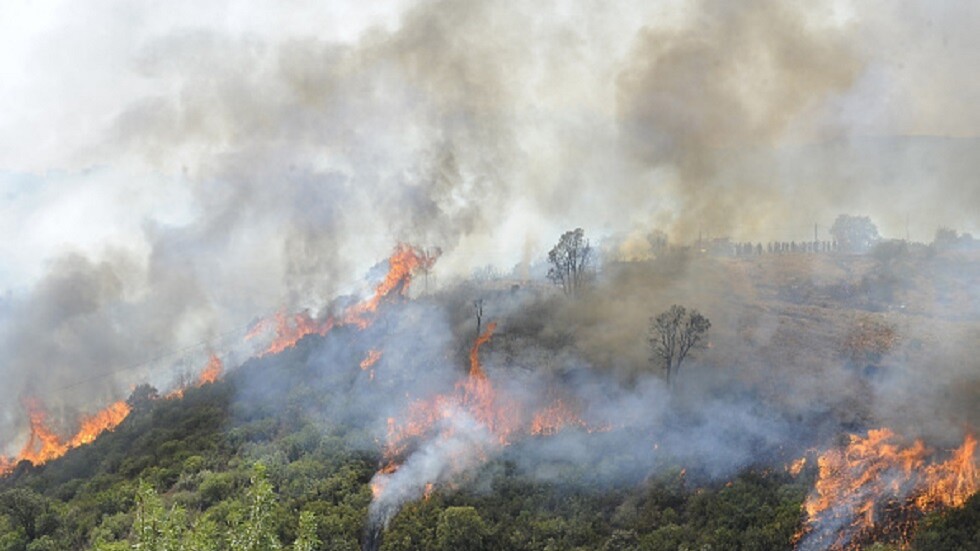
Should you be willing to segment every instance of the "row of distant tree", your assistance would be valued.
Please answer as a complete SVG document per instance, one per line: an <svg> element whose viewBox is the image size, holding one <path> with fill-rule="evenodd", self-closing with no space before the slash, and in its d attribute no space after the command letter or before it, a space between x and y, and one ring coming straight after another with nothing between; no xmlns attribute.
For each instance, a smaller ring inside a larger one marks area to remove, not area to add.
<svg viewBox="0 0 980 551"><path fill-rule="evenodd" d="M562 234L558 242L548 253L549 270L547 278L560 287L565 294L571 296L577 295L590 276L594 268L595 252L581 227ZM878 229L868 216L839 215L828 232L834 237L834 242L768 243L767 252L814 252L836 250L852 253L866 252L881 239ZM762 254L762 244L741 243L736 245L736 252L740 254ZM666 237L657 233L657 244L666 247Z"/></svg>

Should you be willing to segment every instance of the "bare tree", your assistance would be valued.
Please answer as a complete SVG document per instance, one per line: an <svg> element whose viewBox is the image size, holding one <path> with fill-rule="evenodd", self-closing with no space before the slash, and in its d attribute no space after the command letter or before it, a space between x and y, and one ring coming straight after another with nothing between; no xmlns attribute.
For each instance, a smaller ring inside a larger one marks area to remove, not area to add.
<svg viewBox="0 0 980 551"><path fill-rule="evenodd" d="M482 322L484 306L484 299L480 298L473 301L474 306L475 310L476 322L476 333L478 336L481 334Z"/></svg>
<svg viewBox="0 0 980 551"><path fill-rule="evenodd" d="M429 286L429 276L435 263L442 254L442 250L438 247L431 248L426 248L421 252L418 269L423 273L424 283L424 292L428 294Z"/></svg>
<svg viewBox="0 0 980 551"><path fill-rule="evenodd" d="M564 293L572 296L576 295L586 280L593 258L593 250L584 235L584 231L581 227L564 233L558 242L548 255L548 260L551 265L548 272L548 279L561 286Z"/></svg>
<svg viewBox="0 0 980 551"><path fill-rule="evenodd" d="M669 385L673 387L681 364L693 349L703 347L703 341L711 325L709 320L694 309L689 312L683 306L672 305L668 310L651 319L651 329L650 344L654 355L653 360L658 361L662 364Z"/></svg>

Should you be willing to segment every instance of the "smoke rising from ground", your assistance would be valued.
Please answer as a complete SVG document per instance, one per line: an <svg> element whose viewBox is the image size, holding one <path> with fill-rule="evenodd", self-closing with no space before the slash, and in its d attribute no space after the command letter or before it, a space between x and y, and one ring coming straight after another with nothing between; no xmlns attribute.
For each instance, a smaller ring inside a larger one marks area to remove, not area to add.
<svg viewBox="0 0 980 551"><path fill-rule="evenodd" d="M678 243L705 232L751 239L808 237L812 219L826 225L841 211L861 211L876 217L886 234L898 234L911 210L917 238L927 239L939 223L977 230L976 80L960 76L976 66L975 7L950 4L930 9L751 2L737 8L721 2L628 4L610 14L603 4L431 1L383 14L357 13L359 33L341 33L337 14L302 5L300 17L264 5L252 12L223 7L205 17L186 7L107 9L70 22L55 14L36 14L36 34L0 33L18 40L5 64L17 76L0 94L32 115L1 120L0 157L5 262L0 263L0 348L4 357L0 442L12 452L27 427L18 401L36 395L67 422L94 403L122 397L135 381L167 384L175 370L202 367L208 349L229 346L223 337L280 308L317 312L338 295L366 291L355 282L399 240L444 248L438 270L444 280L491 262L506 270L522 259L541 257L559 232L579 224L595 234L663 229ZM646 353L634 343L644 315L587 317L584 306L568 306L586 362L623 373L634 372ZM148 359L196 345L197 356L146 363ZM624 289L594 303L612 311L629 293ZM58 201L84 182L84 200ZM742 314L704 304L699 308L736 318ZM943 205L932 213L911 209L922 204ZM915 38L916 54L905 60L909 38ZM954 117L941 105L958 105Z"/></svg>

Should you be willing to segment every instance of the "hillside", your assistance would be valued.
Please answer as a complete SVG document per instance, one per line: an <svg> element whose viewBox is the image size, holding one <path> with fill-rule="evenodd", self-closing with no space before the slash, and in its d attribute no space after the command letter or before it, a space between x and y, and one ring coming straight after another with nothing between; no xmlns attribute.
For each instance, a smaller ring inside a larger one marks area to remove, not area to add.
<svg viewBox="0 0 980 551"><path fill-rule="evenodd" d="M524 549L818 549L806 538L804 504L823 474L814 465L829 443L885 426L896 432L901 447L920 437L938 454L927 461L937 466L962 439L962 426L980 426L980 389L973 360L980 351L980 301L976 300L977 255L921 250L887 256L771 255L741 259L676 255L645 262L609 264L585 294L572 300L539 283L505 285L465 282L411 300L396 296L379 303L376 316L307 335L279 351L250 359L215 382L184 390L182 397L161 398L149 387L138 387L129 398L132 412L113 430L39 467L22 463L0 482L0 550L164 548L168 537L189 549L267 549L276 542L295 549ZM879 550L910 536L914 549L968 549L980 543L980 498L903 514L895 526L918 526L908 534L889 527L904 496L917 497L913 487L875 506L876 526L854 535L854 547L880 538ZM649 358L648 319L674 302L697 308L712 320L709 345L685 364L676 388L668 393ZM474 345L477 334L472 301L484 299L483 345ZM404 493L379 513L379 498L395 488ZM429 396L438 406L442 421L428 418ZM163 530L148 544L147 520ZM254 547L234 538L257 533ZM418 472L420 494L405 479ZM436 424L416 429L415 418Z"/></svg>

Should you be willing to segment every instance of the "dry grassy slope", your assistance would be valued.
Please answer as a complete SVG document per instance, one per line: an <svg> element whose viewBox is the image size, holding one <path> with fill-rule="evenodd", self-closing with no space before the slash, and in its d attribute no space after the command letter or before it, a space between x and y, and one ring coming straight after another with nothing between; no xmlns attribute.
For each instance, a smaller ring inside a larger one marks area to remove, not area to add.
<svg viewBox="0 0 980 551"><path fill-rule="evenodd" d="M678 390L697 402L707 392L724 397L741 391L755 394L782 411L829 426L865 426L887 424L919 433L946 426L980 425L980 306L976 299L980 255L959 253L927 254L924 250L894 257L790 254L742 258L679 255L650 261L605 264L597 282L575 300L542 291L531 307L517 299L515 308L501 307L508 301L499 297L488 300L488 319L505 310L496 340L485 351L489 364L531 367L560 371L583 355L594 368L611 371L627 379L639 373L661 372L651 361L649 319L675 303L699 310L711 319L710 348L696 352L682 367ZM470 301L465 301L467 317L471 315Z"/></svg>
<svg viewBox="0 0 980 551"><path fill-rule="evenodd" d="M869 256L821 255L791 255L715 260L725 276L711 278L718 286L711 291L725 298L714 303L722 308L712 314L713 347L697 370L733 370L737 377L789 409L810 412L824 408L845 423L866 424L892 414L911 423L918 413L917 405L889 403L916 395L925 403L938 403L933 416L939 424L944 416L980 422L977 398L980 394L980 310L977 298L980 255L957 253L884 262Z"/></svg>

